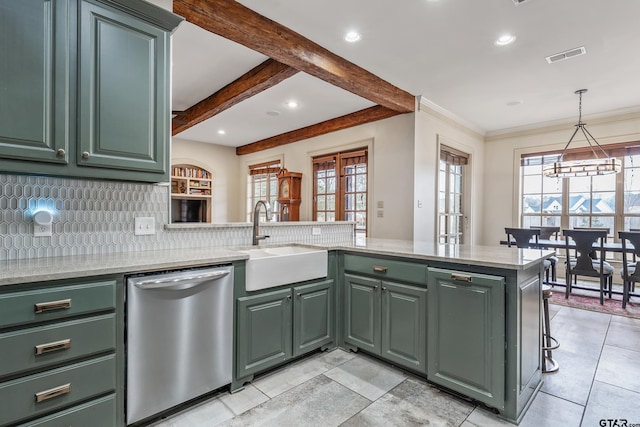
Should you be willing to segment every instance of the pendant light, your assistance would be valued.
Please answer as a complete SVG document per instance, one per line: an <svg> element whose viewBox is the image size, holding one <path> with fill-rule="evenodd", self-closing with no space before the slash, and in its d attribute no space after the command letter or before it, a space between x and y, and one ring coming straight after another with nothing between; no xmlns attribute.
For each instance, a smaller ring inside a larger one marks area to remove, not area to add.
<svg viewBox="0 0 640 427"><path fill-rule="evenodd" d="M588 91L585 89L580 89L575 92L579 97L579 117L578 122L575 126L576 128L570 139L564 148L557 162L544 167L544 175L548 177L566 178L573 177L593 176L617 173L621 171L621 161L608 155L602 147L590 133L586 128L586 123L582 123L582 94ZM581 131L589 145L594 157L592 159L577 161L564 161L564 156L568 147L579 130Z"/></svg>

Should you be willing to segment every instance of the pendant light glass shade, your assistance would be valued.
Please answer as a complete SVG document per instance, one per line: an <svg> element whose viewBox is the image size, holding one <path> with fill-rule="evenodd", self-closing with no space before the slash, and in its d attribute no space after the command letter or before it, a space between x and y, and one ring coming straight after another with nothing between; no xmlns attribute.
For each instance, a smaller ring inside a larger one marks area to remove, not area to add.
<svg viewBox="0 0 640 427"><path fill-rule="evenodd" d="M544 167L543 172L545 176L550 177L565 178L603 175L621 172L621 161L608 155L586 128L586 124L581 121L582 107L582 95L588 89L581 89L575 92L579 97L579 119L576 128L569 141L565 146L560 156L558 161ZM593 155L592 159L576 161L564 161L564 156L570 144L578 131L581 131L589 145ZM600 154L595 150L599 150Z"/></svg>

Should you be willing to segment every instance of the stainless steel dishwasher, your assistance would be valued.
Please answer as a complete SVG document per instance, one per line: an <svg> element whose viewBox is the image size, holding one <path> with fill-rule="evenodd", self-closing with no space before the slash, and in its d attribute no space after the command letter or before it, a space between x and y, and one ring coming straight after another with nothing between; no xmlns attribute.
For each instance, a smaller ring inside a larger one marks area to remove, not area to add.
<svg viewBox="0 0 640 427"><path fill-rule="evenodd" d="M127 424L134 423L230 383L232 376L233 297L233 266L178 271L128 278L126 302L127 318L127 369L127 393L126 412Z"/></svg>

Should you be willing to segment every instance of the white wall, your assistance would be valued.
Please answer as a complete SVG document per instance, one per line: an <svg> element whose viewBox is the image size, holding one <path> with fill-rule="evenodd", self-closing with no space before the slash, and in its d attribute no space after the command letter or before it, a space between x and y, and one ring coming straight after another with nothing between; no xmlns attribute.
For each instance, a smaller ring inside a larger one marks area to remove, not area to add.
<svg viewBox="0 0 640 427"><path fill-rule="evenodd" d="M484 216L480 244L497 245L504 236L504 227L519 225L519 163L521 154L563 149L573 133L575 121L562 124L510 133L486 138L485 149L485 169L483 206ZM601 145L613 143L640 141L640 112L604 118L594 119L586 118L587 128ZM577 135L570 148L587 145L585 141Z"/></svg>
<svg viewBox="0 0 640 427"><path fill-rule="evenodd" d="M213 175L212 192L212 223L237 222L244 222L245 220L238 208L240 197L240 184L236 179L239 166L239 159L235 152L235 148L192 141L177 138L173 138L171 150L171 164L192 164L210 171Z"/></svg>
<svg viewBox="0 0 640 427"><path fill-rule="evenodd" d="M482 203L484 190L483 185L484 161L484 140L483 136L465 127L421 104L420 111L416 113L415 130L414 181L415 197L413 201L414 221L413 241L435 242L437 237L436 226L437 222L438 172L440 144L444 144L464 152L470 155L469 165L465 169L466 177L463 191L467 199L463 201L464 211L468 219L465 228L465 244L478 244L482 233L483 215Z"/></svg>
<svg viewBox="0 0 640 427"><path fill-rule="evenodd" d="M238 181L245 182L248 165L275 159L281 159L285 168L291 172L303 172L302 187L301 220L311 220L312 212L311 196L312 192L312 157L358 147L369 146L369 167L370 173L368 210L369 214L369 236L378 238L413 239L413 212L412 208L413 192L414 120L415 114L404 114L387 119L347 129L240 157L240 165L236 177ZM237 208L242 211L245 209L246 188L241 188L243 196ZM383 201L382 218L378 217L377 201Z"/></svg>

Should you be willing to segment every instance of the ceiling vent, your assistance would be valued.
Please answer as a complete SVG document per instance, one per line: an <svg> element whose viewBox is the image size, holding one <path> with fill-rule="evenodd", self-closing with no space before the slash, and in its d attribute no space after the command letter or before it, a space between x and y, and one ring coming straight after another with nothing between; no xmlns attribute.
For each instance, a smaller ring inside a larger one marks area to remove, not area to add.
<svg viewBox="0 0 640 427"><path fill-rule="evenodd" d="M568 59L578 56L586 54L586 49L583 47L579 47L562 52L551 55L545 58L549 64Z"/></svg>
<svg viewBox="0 0 640 427"><path fill-rule="evenodd" d="M529 1L531 0L513 0L513 3L514 1L515 5L518 5Z"/></svg>

